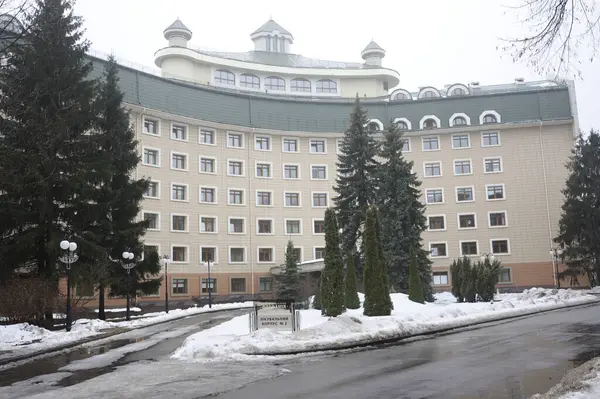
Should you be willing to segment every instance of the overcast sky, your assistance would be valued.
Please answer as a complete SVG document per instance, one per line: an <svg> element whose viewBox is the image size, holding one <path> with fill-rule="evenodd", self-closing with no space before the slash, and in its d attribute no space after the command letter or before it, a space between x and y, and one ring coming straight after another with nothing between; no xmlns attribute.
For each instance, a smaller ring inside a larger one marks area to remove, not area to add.
<svg viewBox="0 0 600 399"><path fill-rule="evenodd" d="M431 85L442 89L445 84L479 81L482 85L512 82L517 77L533 80L545 79L524 64L515 64L509 55L496 48L503 42L499 39L517 35L523 29L513 11L505 7L519 0L375 0L356 2L345 0L252 0L207 1L202 0L77 0L75 11L85 19L86 36L92 43L92 49L106 53L112 52L120 59L155 69L153 53L167 44L161 32L178 17L193 31L192 45L223 51L246 51L254 49L249 35L271 17L294 35L293 52L308 57L351 62L362 61L360 53L372 38L387 51L382 65L399 71L401 79L400 86L414 92L421 86ZM596 95L600 90L600 60L594 64L582 63L583 80L576 80L577 96L581 129L600 128Z"/></svg>

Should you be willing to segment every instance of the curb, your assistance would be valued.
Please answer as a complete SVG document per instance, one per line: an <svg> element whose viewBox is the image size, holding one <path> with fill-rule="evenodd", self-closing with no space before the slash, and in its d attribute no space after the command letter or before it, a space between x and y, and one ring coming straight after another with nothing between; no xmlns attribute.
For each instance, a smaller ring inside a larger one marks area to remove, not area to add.
<svg viewBox="0 0 600 399"><path fill-rule="evenodd" d="M61 351L92 342L97 341L127 332L162 324L190 317L193 317L208 314L242 310L247 309L251 309L251 307L240 307L238 308L216 309L194 314L183 315L172 319L164 320L154 323L131 328L115 327L114 331L99 334L50 348L17 356L0 359L0 367L12 363L30 359L42 355L46 355Z"/></svg>
<svg viewBox="0 0 600 399"><path fill-rule="evenodd" d="M507 320L512 320L522 318L526 318L541 314L569 308L584 307L600 304L600 298L592 301L579 304L562 306L551 309L535 311L511 316L493 318L488 320L470 323L459 326L447 327L416 334L407 334L381 339L357 342L349 344L333 345L326 347L302 350L284 351L266 352L244 353L244 355L251 356L284 356L305 354L363 348L373 346L381 346L398 343L413 338L426 337L442 333L446 333L459 332L470 327L480 328L484 328L486 324Z"/></svg>

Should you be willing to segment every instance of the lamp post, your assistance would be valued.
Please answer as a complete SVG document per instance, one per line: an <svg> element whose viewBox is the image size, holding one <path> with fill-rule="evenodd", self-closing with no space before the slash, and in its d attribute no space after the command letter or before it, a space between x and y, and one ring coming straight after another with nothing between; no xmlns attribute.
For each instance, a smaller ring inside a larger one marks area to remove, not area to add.
<svg viewBox="0 0 600 399"><path fill-rule="evenodd" d="M60 261L66 265L67 273L67 292L66 315L66 331L70 331L72 326L71 303L71 284L70 280L71 270L71 265L78 260L78 256L75 252L77 248L77 244L74 242L69 242L68 240L64 240L60 242L60 248L63 250L63 254L59 257L59 261Z"/></svg>
<svg viewBox="0 0 600 399"><path fill-rule="evenodd" d="M556 275L558 274L557 267L558 261L563 253L563 250L560 248L551 248L549 252L552 260L554 289L555 288L559 288L558 276Z"/></svg>
<svg viewBox="0 0 600 399"><path fill-rule="evenodd" d="M168 264L170 260L170 259L169 255L165 254L162 259L163 259L164 266L165 286L165 312L168 313L169 311L168 293L169 289L168 274Z"/></svg>
<svg viewBox="0 0 600 399"><path fill-rule="evenodd" d="M134 255L133 253L126 251L122 253L123 263L122 261L122 266L127 272L127 295L126 316L126 320L129 321L130 319L130 303L131 281L131 275L130 271L136 266L135 262L133 261Z"/></svg>
<svg viewBox="0 0 600 399"><path fill-rule="evenodd" d="M490 262L493 262L495 258L494 254L492 253L483 253L480 257L481 261L484 262L487 260Z"/></svg>
<svg viewBox="0 0 600 399"><path fill-rule="evenodd" d="M202 263L207 266L208 272L208 276L207 287L209 299L209 308L212 308L212 289L211 270L211 261L210 257L208 257L206 262Z"/></svg>

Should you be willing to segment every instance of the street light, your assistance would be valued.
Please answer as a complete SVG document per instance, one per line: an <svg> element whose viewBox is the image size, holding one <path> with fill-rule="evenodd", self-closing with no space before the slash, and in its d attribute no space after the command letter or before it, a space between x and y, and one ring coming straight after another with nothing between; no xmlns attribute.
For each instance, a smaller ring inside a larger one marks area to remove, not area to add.
<svg viewBox="0 0 600 399"><path fill-rule="evenodd" d="M558 261L563 253L563 249L559 248L551 248L549 252L552 260L553 274L554 278L553 279L554 284L554 288L559 288L557 265Z"/></svg>
<svg viewBox="0 0 600 399"><path fill-rule="evenodd" d="M207 261L206 262L202 262L208 269L208 276L207 287L209 299L209 308L212 308L212 289L211 270L211 261L210 257L207 257Z"/></svg>
<svg viewBox="0 0 600 399"><path fill-rule="evenodd" d="M72 326L71 303L71 284L70 280L71 270L71 265L78 260L78 256L75 252L77 248L77 244L74 242L69 242L68 240L64 240L60 242L60 247L63 251L63 254L58 258L60 262L64 263L66 265L67 273L67 292L66 315L66 331L70 331Z"/></svg>
<svg viewBox="0 0 600 399"><path fill-rule="evenodd" d="M170 259L169 255L165 254L162 259L163 259L164 267L165 267L164 271L165 279L165 310L167 314L169 312L168 299L169 284L168 279L168 264L170 260Z"/></svg>
<svg viewBox="0 0 600 399"><path fill-rule="evenodd" d="M493 262L495 258L494 254L492 253L483 253L480 257L481 261L484 262L487 260L488 260L491 262Z"/></svg>
<svg viewBox="0 0 600 399"><path fill-rule="evenodd" d="M131 275L130 271L137 265L133 262L134 254L130 252L126 251L122 253L123 262L121 263L123 268L127 271L127 297L126 316L126 320L129 321L130 319L130 303L131 281Z"/></svg>

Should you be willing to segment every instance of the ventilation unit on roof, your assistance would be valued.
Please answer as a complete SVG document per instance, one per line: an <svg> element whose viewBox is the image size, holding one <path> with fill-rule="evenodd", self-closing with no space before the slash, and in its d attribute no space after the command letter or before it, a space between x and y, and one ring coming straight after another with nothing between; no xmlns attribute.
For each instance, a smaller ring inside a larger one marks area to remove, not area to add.
<svg viewBox="0 0 600 399"><path fill-rule="evenodd" d="M518 84L521 84L525 82L524 78L520 77L519 78L515 78L515 82Z"/></svg>
<svg viewBox="0 0 600 399"><path fill-rule="evenodd" d="M477 81L474 81L470 83L469 86L472 87L479 87L480 85L481 84Z"/></svg>

